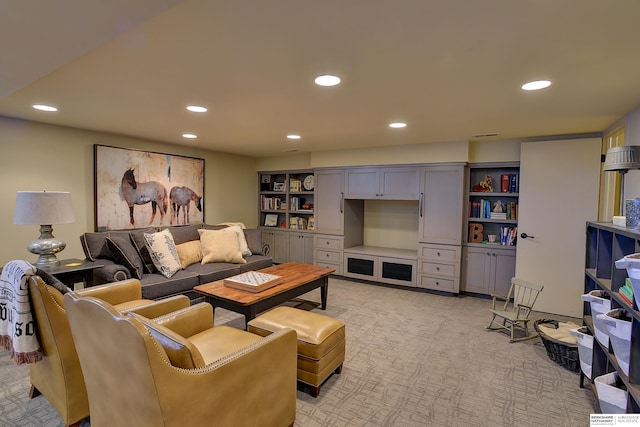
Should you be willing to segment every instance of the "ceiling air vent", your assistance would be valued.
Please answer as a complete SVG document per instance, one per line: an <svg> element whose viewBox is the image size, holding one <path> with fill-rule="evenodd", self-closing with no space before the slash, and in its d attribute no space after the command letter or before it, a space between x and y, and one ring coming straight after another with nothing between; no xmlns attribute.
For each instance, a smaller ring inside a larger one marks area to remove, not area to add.
<svg viewBox="0 0 640 427"><path fill-rule="evenodd" d="M474 134L473 137L476 138L489 137L493 137L498 136L498 133L483 133L479 134Z"/></svg>

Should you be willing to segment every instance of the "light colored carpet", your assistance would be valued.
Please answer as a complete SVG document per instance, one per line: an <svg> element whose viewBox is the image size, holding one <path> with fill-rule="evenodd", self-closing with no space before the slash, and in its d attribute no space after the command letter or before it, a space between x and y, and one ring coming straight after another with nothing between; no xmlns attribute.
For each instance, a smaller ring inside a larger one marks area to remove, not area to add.
<svg viewBox="0 0 640 427"><path fill-rule="evenodd" d="M347 343L346 358L342 375L334 375L323 385L318 399L298 390L296 427L397 426L585 426L589 424L589 414L596 412L598 407L591 389L579 389L579 376L550 361L540 339L511 344L502 332L484 330L489 320L490 300L465 296L451 297L331 278L327 311L313 310L342 320L346 323ZM0 426L63 426L61 420L43 396L29 400L28 368L14 366L6 352L0 352ZM225 310L216 309L216 323L244 328L244 317ZM300 298L313 302L320 302L320 292L316 289ZM536 312L536 318L568 319ZM580 319L569 319L579 324Z"/></svg>

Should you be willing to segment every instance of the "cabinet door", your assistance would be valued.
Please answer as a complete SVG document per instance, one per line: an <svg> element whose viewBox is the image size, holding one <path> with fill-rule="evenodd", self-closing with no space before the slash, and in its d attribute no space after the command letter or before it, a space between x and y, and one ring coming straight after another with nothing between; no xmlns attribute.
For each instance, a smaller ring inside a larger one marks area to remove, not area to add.
<svg viewBox="0 0 640 427"><path fill-rule="evenodd" d="M284 231L272 231L272 236L273 244L271 248L271 254L274 263L283 263L288 261L289 252L288 250L289 244L287 236L288 233Z"/></svg>
<svg viewBox="0 0 640 427"><path fill-rule="evenodd" d="M347 169L345 173L345 198L352 199L376 199L380 197L380 187L379 168L354 168L352 169Z"/></svg>
<svg viewBox="0 0 640 427"><path fill-rule="evenodd" d="M503 250L495 249L491 251L492 265L492 273L490 291L491 294L506 296L508 293L511 283L511 279L515 276L516 260L516 252L513 250Z"/></svg>
<svg viewBox="0 0 640 427"><path fill-rule="evenodd" d="M379 194L381 199L396 200L418 200L419 196L419 169L411 167L397 167L393 168L380 168L380 183Z"/></svg>
<svg viewBox="0 0 640 427"><path fill-rule="evenodd" d="M419 224L419 241L429 243L453 244L457 245L461 244L463 214L464 166L442 166L423 168L421 176Z"/></svg>
<svg viewBox="0 0 640 427"><path fill-rule="evenodd" d="M465 248L463 259L463 283L460 289L467 292L486 294L489 293L488 281L490 276L491 258L489 252L480 248Z"/></svg>
<svg viewBox="0 0 640 427"><path fill-rule="evenodd" d="M288 261L311 264L313 263L313 235L300 233L288 233L289 247L288 249L289 253L289 257Z"/></svg>
<svg viewBox="0 0 640 427"><path fill-rule="evenodd" d="M322 170L315 173L315 231L319 233L337 235L344 235L344 170Z"/></svg>

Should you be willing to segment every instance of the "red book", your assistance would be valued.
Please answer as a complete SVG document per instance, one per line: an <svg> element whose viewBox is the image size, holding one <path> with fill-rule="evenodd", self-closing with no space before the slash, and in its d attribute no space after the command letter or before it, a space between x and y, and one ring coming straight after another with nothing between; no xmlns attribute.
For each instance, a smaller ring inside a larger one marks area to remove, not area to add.
<svg viewBox="0 0 640 427"><path fill-rule="evenodd" d="M501 177L501 192L509 192L510 180L509 174L502 174Z"/></svg>

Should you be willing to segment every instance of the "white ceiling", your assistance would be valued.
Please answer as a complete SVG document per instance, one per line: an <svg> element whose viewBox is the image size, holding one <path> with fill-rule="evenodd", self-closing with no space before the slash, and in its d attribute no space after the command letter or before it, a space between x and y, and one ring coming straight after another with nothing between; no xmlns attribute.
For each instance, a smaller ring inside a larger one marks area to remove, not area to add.
<svg viewBox="0 0 640 427"><path fill-rule="evenodd" d="M289 0L91 0L23 1L0 0L0 115L254 156L280 155L289 150L309 151L469 140L476 134L499 133L499 139L600 132L640 105L640 0L325 0L321 1ZM314 76L330 72L342 76L342 85L323 89L313 83ZM521 91L523 82L549 78L553 86L538 92ZM33 103L50 103L60 108L56 114L32 110ZM201 115L184 110L188 104L206 105L210 112ZM393 130L386 126L391 120L407 121L407 129ZM303 135L299 143L286 140L288 132ZM199 135L197 141L182 139L184 131Z"/></svg>

